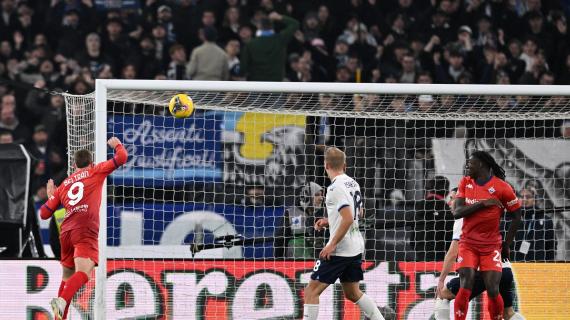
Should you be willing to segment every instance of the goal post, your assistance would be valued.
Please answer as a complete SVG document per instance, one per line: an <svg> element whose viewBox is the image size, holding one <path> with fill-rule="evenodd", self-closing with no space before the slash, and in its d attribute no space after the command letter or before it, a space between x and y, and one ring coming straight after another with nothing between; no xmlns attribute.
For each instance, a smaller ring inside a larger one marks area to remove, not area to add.
<svg viewBox="0 0 570 320"><path fill-rule="evenodd" d="M87 148L94 152L96 162L106 161L110 155L106 142L112 134L127 137L139 144L128 169L112 175L103 189L100 217L99 264L96 270L94 294L87 307L97 320L133 317L153 317L159 319L229 318L262 319L272 317L292 319L302 317L302 290L313 267L318 235L307 235L302 245L281 233L286 218L289 224L297 220L284 214L307 199L311 181L327 187L322 165L322 145L337 145L348 154L348 171L364 189L366 213L362 229L366 242L364 290L382 307L392 307L400 319L430 319L434 288L446 245L433 244L439 233L449 235L451 222L448 215L439 220L417 213L427 212L424 194L440 191L434 176L447 177L447 189L457 185L467 154L476 148L491 152L507 170L507 180L519 192L526 188L535 191L537 206L549 224L540 234L554 234L555 247L536 248L539 254L522 267L517 308L532 313L524 304L537 286L528 285L530 278L550 267L562 272L570 259L570 128L565 140L562 126L570 126L570 86L563 86L249 82L97 79L95 93L85 96L65 95L68 120L69 164L74 150ZM344 303L337 287L331 288L321 302L321 315L335 319L357 319L360 315L355 307ZM186 93L195 101L196 116L177 121L167 113L168 100L176 93ZM473 302L469 319L483 319L483 300ZM566 298L563 290L570 291L570 281L563 281L557 302ZM277 248L286 256L274 258ZM302 213L302 225L311 216Z"/></svg>
<svg viewBox="0 0 570 320"><path fill-rule="evenodd" d="M107 258L107 184L105 181L101 195L101 204L99 222L99 237L98 241L99 249L99 263L96 269L95 299L94 316L96 320L102 320L106 319L106 288L107 268L106 262ZM107 161L107 132L106 128L107 120L107 97L108 87L100 80L96 80L95 95L95 150L94 154L96 163Z"/></svg>

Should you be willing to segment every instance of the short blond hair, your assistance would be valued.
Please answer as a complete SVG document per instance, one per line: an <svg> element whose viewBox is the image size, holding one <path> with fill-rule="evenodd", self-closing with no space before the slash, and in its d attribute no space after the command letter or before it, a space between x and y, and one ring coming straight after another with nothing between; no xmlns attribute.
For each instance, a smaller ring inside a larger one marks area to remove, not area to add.
<svg viewBox="0 0 570 320"><path fill-rule="evenodd" d="M339 170L344 170L346 161L346 157L345 153L341 150L335 147L328 147L325 152L325 156L324 159L325 163L328 163L331 169L334 170L341 171Z"/></svg>

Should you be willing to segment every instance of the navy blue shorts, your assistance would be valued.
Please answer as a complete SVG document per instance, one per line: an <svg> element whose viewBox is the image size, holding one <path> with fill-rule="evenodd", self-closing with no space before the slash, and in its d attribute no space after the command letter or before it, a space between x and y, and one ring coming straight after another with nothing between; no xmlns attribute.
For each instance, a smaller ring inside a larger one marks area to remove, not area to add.
<svg viewBox="0 0 570 320"><path fill-rule="evenodd" d="M499 287L499 291L501 295L504 302L504 308L513 307L513 299L514 279L513 274L511 268L502 268L502 274L501 281ZM483 279L480 272L476 272L474 284L470 298L471 300L483 293L486 289ZM459 277L450 280L447 284L447 288L456 296L458 292L460 287L460 281Z"/></svg>
<svg viewBox="0 0 570 320"><path fill-rule="evenodd" d="M363 280L362 259L362 255L361 254L351 257L331 256L330 260L317 260L310 279L319 281L323 283L331 284L335 283L338 278L342 282L358 282Z"/></svg>

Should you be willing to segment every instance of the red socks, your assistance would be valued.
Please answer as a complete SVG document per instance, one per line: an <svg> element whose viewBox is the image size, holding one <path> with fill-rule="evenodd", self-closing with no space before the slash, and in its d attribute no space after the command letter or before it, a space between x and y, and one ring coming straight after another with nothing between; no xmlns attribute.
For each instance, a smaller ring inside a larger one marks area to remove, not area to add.
<svg viewBox="0 0 570 320"><path fill-rule="evenodd" d="M79 271L74 273L74 275L67 280L65 287L62 292L59 296L63 298L69 306L74 295L88 280L88 275L83 272Z"/></svg>
<svg viewBox="0 0 570 320"><path fill-rule="evenodd" d="M59 288L58 293L58 297L60 297L61 296L66 284L66 281L63 281L62 279L62 281ZM67 319L67 315L70 304L69 302L66 306L63 316L63 319Z"/></svg>
<svg viewBox="0 0 570 320"><path fill-rule="evenodd" d="M488 306L489 316L490 314L491 319L496 320L503 320L504 303L501 295L499 293L496 297L492 298L488 296L489 303Z"/></svg>
<svg viewBox="0 0 570 320"><path fill-rule="evenodd" d="M66 282L67 281L63 281L62 279L62 281L59 288L58 293L58 297L61 296L62 293L64 289Z"/></svg>
<svg viewBox="0 0 570 320"><path fill-rule="evenodd" d="M470 289L460 288L455 298L454 307L455 316L454 317L455 320L465 320L467 315L468 307L469 303L469 299L471 295L471 291Z"/></svg>

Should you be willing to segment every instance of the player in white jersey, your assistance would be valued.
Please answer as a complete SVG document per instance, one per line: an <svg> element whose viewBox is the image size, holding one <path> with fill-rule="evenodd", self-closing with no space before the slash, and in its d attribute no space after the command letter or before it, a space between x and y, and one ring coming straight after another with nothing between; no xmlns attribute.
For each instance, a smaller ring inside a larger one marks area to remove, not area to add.
<svg viewBox="0 0 570 320"><path fill-rule="evenodd" d="M318 319L319 303L319 296L330 284L334 284L336 280L340 279L345 297L358 305L371 320L384 320L374 301L359 289L359 281L363 280L362 261L362 255L364 251L364 240L358 228L358 222L362 214L362 200L358 183L345 174L346 164L346 156L340 149L332 147L325 150L325 170L332 183L327 189L326 200L326 206L328 218L318 220L315 224L315 229L320 230L326 227L330 227L330 239L324 249L320 252L319 257L313 269L310 281L304 292L305 303L304 308L304 319L313 320Z"/></svg>
<svg viewBox="0 0 570 320"><path fill-rule="evenodd" d="M460 282L460 278L454 278L445 284L445 279L450 272L457 257L458 253L458 245L462 231L463 223L463 219L459 219L454 221L452 242L446 254L443 267L440 276L436 292L436 301L434 309L435 320L450 320L450 301L454 299L459 290ZM507 320L525 320L522 315L514 311L513 302L514 277L512 271L510 262L505 259L502 263L502 275L499 290L504 302L504 310L503 317ZM475 278L470 300L476 297L486 290L484 282L479 272L477 272ZM452 189L449 205L453 208L454 195L456 191Z"/></svg>

